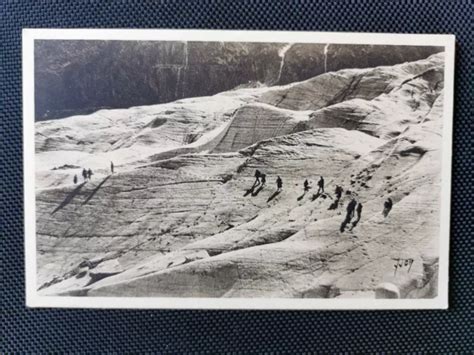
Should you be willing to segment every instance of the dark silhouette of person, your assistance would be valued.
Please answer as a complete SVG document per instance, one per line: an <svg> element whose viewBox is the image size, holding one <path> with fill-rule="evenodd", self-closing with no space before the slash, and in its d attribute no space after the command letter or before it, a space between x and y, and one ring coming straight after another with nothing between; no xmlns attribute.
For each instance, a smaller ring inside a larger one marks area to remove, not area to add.
<svg viewBox="0 0 474 355"><path fill-rule="evenodd" d="M361 218L361 214L363 206L362 203L359 202L356 209L357 219L357 223Z"/></svg>
<svg viewBox="0 0 474 355"><path fill-rule="evenodd" d="M88 169L87 174L88 179L90 180L93 174L91 169Z"/></svg>
<svg viewBox="0 0 474 355"><path fill-rule="evenodd" d="M393 202L391 198L388 198L384 203L384 208L383 213L384 217L387 217L393 206Z"/></svg>
<svg viewBox="0 0 474 355"><path fill-rule="evenodd" d="M77 185L78 180L77 175L74 175L73 181L75 185L76 183Z"/></svg>
<svg viewBox="0 0 474 355"><path fill-rule="evenodd" d="M344 220L341 225L340 231L343 232L345 229L346 225L350 223L351 219L354 217L354 213L357 203L357 201L353 198L348 205L346 209L346 216Z"/></svg>
<svg viewBox="0 0 474 355"><path fill-rule="evenodd" d="M347 207L347 215L349 218L349 222L354 216L355 208L357 204L357 201L353 198L350 202Z"/></svg>
<svg viewBox="0 0 474 355"><path fill-rule="evenodd" d="M279 195L282 189L283 182L280 176L277 176L276 183L277 186L277 190L267 199L267 203L271 201L277 196Z"/></svg>
<svg viewBox="0 0 474 355"><path fill-rule="evenodd" d="M114 165L112 161L111 162L110 166L111 170L112 175L114 172Z"/></svg>
<svg viewBox="0 0 474 355"><path fill-rule="evenodd" d="M82 172L82 174L84 181L87 179L88 174L86 169L84 168Z"/></svg>
<svg viewBox="0 0 474 355"><path fill-rule="evenodd" d="M257 196L263 189L266 183L266 175L263 173L261 173L260 176L260 186L255 191L255 188L259 185L255 185L251 188L250 192L251 191L252 196Z"/></svg>
<svg viewBox="0 0 474 355"><path fill-rule="evenodd" d="M282 181L281 177L279 175L276 180L277 187L277 191L281 191L283 182Z"/></svg>
<svg viewBox="0 0 474 355"><path fill-rule="evenodd" d="M351 231L357 225L361 218L361 214L363 206L362 203L359 202L357 205L356 212L357 216L355 220L352 223Z"/></svg>
<svg viewBox="0 0 474 355"><path fill-rule="evenodd" d="M304 181L304 190L306 193L309 189L309 183L307 179Z"/></svg>
<svg viewBox="0 0 474 355"><path fill-rule="evenodd" d="M259 188L257 193L255 190L257 187L258 185L259 187L260 183L262 188L264 182L261 184L262 179L264 181L265 178L263 177L264 175L257 169L254 174L255 180L254 184L245 192L244 197L250 194L252 194L252 196L256 196L256 194L261 191L261 188Z"/></svg>
<svg viewBox="0 0 474 355"><path fill-rule="evenodd" d="M257 169L255 172L255 175L254 176L256 180L255 179L254 186L256 186L260 184L260 182L261 172Z"/></svg>
<svg viewBox="0 0 474 355"><path fill-rule="evenodd" d="M337 209L340 201L340 199L342 195L343 189L338 185L336 185L335 192L336 199L334 201L329 207L328 210L333 210Z"/></svg>
<svg viewBox="0 0 474 355"><path fill-rule="evenodd" d="M319 195L320 193L324 193L324 178L321 176L318 182L318 189L317 194Z"/></svg>

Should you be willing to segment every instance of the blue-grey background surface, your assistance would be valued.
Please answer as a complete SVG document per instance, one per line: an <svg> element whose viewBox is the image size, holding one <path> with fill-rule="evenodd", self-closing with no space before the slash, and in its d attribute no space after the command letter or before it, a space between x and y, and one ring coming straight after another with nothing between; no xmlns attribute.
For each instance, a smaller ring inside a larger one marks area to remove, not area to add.
<svg viewBox="0 0 474 355"><path fill-rule="evenodd" d="M0 201L1 274L0 283L1 320L0 353L37 352L209 352L323 352L352 351L357 352L380 351L473 352L474 348L472 333L472 276L470 256L472 248L472 136L473 70L472 66L473 36L473 1L187 1L23 1L1 0L0 5L0 155L1 190ZM453 160L452 211L450 263L450 310L431 311L227 311L26 309L24 292L22 134L21 57L21 29L40 28L170 28L347 31L418 33L451 33L457 36Z"/></svg>

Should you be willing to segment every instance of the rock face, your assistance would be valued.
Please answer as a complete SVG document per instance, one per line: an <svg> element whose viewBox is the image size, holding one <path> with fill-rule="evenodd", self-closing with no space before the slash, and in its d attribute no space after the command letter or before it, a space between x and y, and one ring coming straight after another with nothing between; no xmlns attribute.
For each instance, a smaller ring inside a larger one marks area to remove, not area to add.
<svg viewBox="0 0 474 355"><path fill-rule="evenodd" d="M102 110L90 115L36 123L38 287L43 294L94 296L267 297L380 297L419 298L436 296L439 221L440 158L443 105L443 57L441 53L418 61L383 67L344 70L325 73L306 80L281 86L246 88L221 93L214 96L181 100L166 104L120 110ZM341 229L348 204L354 198L363 205L360 221L352 228ZM82 167L93 167L92 180L73 185L72 176L80 173ZM256 168L267 175L267 184L253 187ZM322 174L325 179L325 193L317 193L316 182ZM387 216L381 214L388 196L394 201ZM394 271L394 260L413 260L409 267L404 264ZM336 202L335 185L343 186L343 196ZM107 170L110 159L117 165L114 175ZM274 184L278 175L284 182L280 192ZM305 178L311 182L309 191L302 189Z"/></svg>
<svg viewBox="0 0 474 355"><path fill-rule="evenodd" d="M120 108L169 102L184 98L211 95L240 86L265 86L290 83L307 79L326 72L347 68L364 68L382 65L391 65L425 58L429 55L442 51L442 47L393 46L389 50L384 46L268 43L206 42L98 41L44 40L35 42L35 100L36 120L45 120L89 113L105 108Z"/></svg>

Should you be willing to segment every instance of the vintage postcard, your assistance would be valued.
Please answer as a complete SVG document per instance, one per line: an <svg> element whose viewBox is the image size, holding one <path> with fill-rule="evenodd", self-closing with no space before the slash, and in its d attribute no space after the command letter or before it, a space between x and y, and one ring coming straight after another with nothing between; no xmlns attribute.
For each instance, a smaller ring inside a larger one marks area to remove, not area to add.
<svg viewBox="0 0 474 355"><path fill-rule="evenodd" d="M26 289L28 307L278 309L414 309L447 308L454 57L454 36L300 32L181 30L102 30L26 29L23 33L24 157Z"/></svg>

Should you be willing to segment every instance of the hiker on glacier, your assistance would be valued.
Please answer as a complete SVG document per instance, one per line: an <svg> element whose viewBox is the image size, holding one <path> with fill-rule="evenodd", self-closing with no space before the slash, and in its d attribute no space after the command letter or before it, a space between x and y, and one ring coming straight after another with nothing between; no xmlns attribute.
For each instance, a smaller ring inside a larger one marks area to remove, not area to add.
<svg viewBox="0 0 474 355"><path fill-rule="evenodd" d="M77 175L74 175L73 181L75 185L76 183L77 185L78 180Z"/></svg>
<svg viewBox="0 0 474 355"><path fill-rule="evenodd" d="M307 192L310 188L309 183L307 179L305 179L304 184L304 192Z"/></svg>
<svg viewBox="0 0 474 355"><path fill-rule="evenodd" d="M259 185L260 183L261 172L257 169L254 176L256 180L255 181L253 186L255 187Z"/></svg>
<svg viewBox="0 0 474 355"><path fill-rule="evenodd" d="M334 201L329 207L328 210L334 210L338 208L339 202L341 198L343 190L339 185L336 185L335 192L336 199Z"/></svg>
<svg viewBox="0 0 474 355"><path fill-rule="evenodd" d="M357 217L356 222L359 222L361 218L361 214L363 206L362 203L359 202L357 206L356 211Z"/></svg>
<svg viewBox="0 0 474 355"><path fill-rule="evenodd" d="M353 217L354 217L354 213L356 205L357 205L357 202L354 197L350 202L347 207L347 214L346 216L347 222L348 224Z"/></svg>
<svg viewBox="0 0 474 355"><path fill-rule="evenodd" d="M356 221L355 219L352 223L352 226L350 230L351 230L356 227L361 218L361 214L363 206L362 203L359 202L357 205L356 212L357 216Z"/></svg>
<svg viewBox="0 0 474 355"><path fill-rule="evenodd" d="M87 179L88 174L86 169L84 168L82 172L82 175L85 182Z"/></svg>
<svg viewBox="0 0 474 355"><path fill-rule="evenodd" d="M335 192L336 200L339 201L342 195L343 190L341 186L337 185L336 184Z"/></svg>
<svg viewBox="0 0 474 355"><path fill-rule="evenodd" d="M113 175L114 171L114 165L112 161L111 160L110 166L111 172Z"/></svg>
<svg viewBox="0 0 474 355"><path fill-rule="evenodd" d="M277 190L278 192L281 191L282 187L282 180L280 176L277 176L276 182L277 186Z"/></svg>
<svg viewBox="0 0 474 355"><path fill-rule="evenodd" d="M357 202L354 197L348 205L346 209L346 215L345 219L342 223L340 229L341 232L344 232L346 226L351 220L354 216L354 212L357 204Z"/></svg>
<svg viewBox="0 0 474 355"><path fill-rule="evenodd" d="M384 209L382 213L383 213L384 217L387 217L393 206L393 202L391 198L388 198L384 203Z"/></svg>
<svg viewBox="0 0 474 355"><path fill-rule="evenodd" d="M324 193L324 179L321 175L320 178L318 182L318 189L317 194L319 195L320 193Z"/></svg>
<svg viewBox="0 0 474 355"><path fill-rule="evenodd" d="M263 184L264 186L266 182L266 176L263 172L261 175L261 184L263 188Z"/></svg>
<svg viewBox="0 0 474 355"><path fill-rule="evenodd" d="M90 180L93 174L91 169L89 168L87 172L87 176L89 180Z"/></svg>

